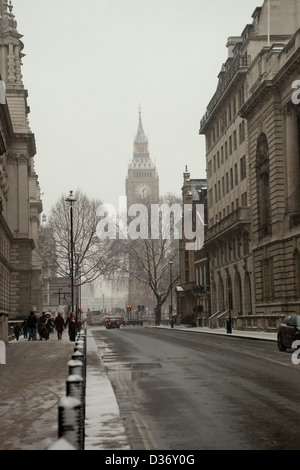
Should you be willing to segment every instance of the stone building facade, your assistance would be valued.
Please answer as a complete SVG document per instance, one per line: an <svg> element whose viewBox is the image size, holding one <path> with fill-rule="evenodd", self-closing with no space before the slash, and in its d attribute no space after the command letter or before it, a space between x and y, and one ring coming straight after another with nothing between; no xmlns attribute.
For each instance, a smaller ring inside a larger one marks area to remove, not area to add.
<svg viewBox="0 0 300 470"><path fill-rule="evenodd" d="M0 105L0 233L1 240L0 251L0 317L2 336L6 340L7 327L2 325L9 319L26 317L34 307L39 311L42 307L41 283L42 279L42 266L38 250L38 239L40 216L42 209L38 179L34 167L34 158L36 151L34 136L30 129L28 121L29 108L27 102L28 91L24 88L21 71L21 62L23 55L23 47L11 3L0 0L0 73L5 93Z"/></svg>
<svg viewBox="0 0 300 470"><path fill-rule="evenodd" d="M184 229L185 217L184 214L181 221L183 237L179 241L179 263L180 279L179 283L176 287L177 311L177 316L176 320L178 324L186 324L203 326L207 325L210 311L209 302L209 280L208 261L206 249L202 247L198 249L192 250L187 249L187 243L192 242L185 237ZM186 217L191 217L193 226L193 231L195 232L195 220L196 213L195 208L197 204L203 204L205 208L204 212L206 216L207 183L206 179L191 179L187 166L183 175L182 198L182 204L191 207L189 212L186 211Z"/></svg>
<svg viewBox="0 0 300 470"><path fill-rule="evenodd" d="M265 315L268 321L267 325L276 327L278 316L294 313L300 313L300 144L300 105L293 99L294 85L300 78L300 28L287 43L276 43L264 48L254 62L248 72L247 79L248 98L241 110L241 114L248 122L248 156L252 225L251 249L253 260L255 315L262 318L260 326L265 326ZM300 25L300 9L299 7L298 25Z"/></svg>
<svg viewBox="0 0 300 470"><path fill-rule="evenodd" d="M228 57L220 72L217 89L200 124L200 133L206 135L206 144L208 203L208 227L205 245L209 253L211 292L211 322L218 326L222 320L231 316L237 328L247 328L272 329L277 327L285 311L290 311L288 304L293 302L290 296L296 281L292 273L296 273L297 243L292 235L297 229L290 221L298 219L294 210L292 218L291 212L296 196L293 192L297 183L289 167L296 158L290 159L291 146L297 147L296 123L291 127L286 123L292 119L289 114L291 107L291 84L299 72L297 64L299 49L297 29L300 23L300 5L298 1L266 0L261 7L256 8L252 16L253 23L246 25L240 37L230 37L227 42ZM287 261L287 244L292 253ZM286 192L294 194L291 199Z"/></svg>

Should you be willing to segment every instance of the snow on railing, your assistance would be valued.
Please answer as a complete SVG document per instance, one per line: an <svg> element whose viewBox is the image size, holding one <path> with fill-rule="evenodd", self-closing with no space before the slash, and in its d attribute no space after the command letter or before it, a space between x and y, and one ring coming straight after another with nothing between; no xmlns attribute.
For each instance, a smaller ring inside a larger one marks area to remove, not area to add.
<svg viewBox="0 0 300 470"><path fill-rule="evenodd" d="M85 407L86 385L86 327L83 327L80 331L75 342L74 352L71 359L68 363L69 375L66 381L66 396L61 399L58 406L58 440L46 450L84 450L85 436Z"/></svg>

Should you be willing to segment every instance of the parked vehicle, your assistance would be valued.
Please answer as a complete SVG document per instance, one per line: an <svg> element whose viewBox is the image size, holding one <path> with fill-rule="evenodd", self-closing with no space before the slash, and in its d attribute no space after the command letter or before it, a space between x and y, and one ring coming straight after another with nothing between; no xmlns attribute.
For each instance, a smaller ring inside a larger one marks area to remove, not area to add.
<svg viewBox="0 0 300 470"><path fill-rule="evenodd" d="M106 327L107 329L116 328L120 328L120 324L119 319L111 317L110 317L106 319Z"/></svg>
<svg viewBox="0 0 300 470"><path fill-rule="evenodd" d="M299 340L300 340L300 315L296 314L292 314L284 318L283 322L280 325L277 337L278 350L283 351L289 348L293 348L293 342Z"/></svg>

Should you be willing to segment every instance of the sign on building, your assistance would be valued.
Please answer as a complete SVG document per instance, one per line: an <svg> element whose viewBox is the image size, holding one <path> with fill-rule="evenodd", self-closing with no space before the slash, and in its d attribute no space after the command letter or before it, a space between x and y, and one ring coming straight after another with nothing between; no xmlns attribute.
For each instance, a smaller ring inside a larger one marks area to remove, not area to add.
<svg viewBox="0 0 300 470"><path fill-rule="evenodd" d="M68 305L72 303L71 282L70 277L56 277L50 279L50 294L49 298L50 302L50 306Z"/></svg>

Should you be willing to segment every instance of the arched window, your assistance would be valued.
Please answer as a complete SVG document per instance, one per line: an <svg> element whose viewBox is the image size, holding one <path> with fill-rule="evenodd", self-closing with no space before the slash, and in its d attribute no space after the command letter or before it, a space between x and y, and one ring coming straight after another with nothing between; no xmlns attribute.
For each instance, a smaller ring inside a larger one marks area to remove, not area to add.
<svg viewBox="0 0 300 470"><path fill-rule="evenodd" d="M270 194L269 171L269 154L268 143L266 135L263 132L259 137L257 141L256 163L257 179L258 212L259 228L259 232L261 237L270 234L271 215L270 206Z"/></svg>
<svg viewBox="0 0 300 470"><path fill-rule="evenodd" d="M237 271L235 277L235 301L236 311L237 315L241 315L243 314L242 299L242 288L240 275Z"/></svg>
<svg viewBox="0 0 300 470"><path fill-rule="evenodd" d="M251 285L251 281L250 274L248 273L246 273L245 280L245 310L248 315L252 314L252 300Z"/></svg>
<svg viewBox="0 0 300 470"><path fill-rule="evenodd" d="M223 311L224 309L225 311L224 296L224 287L222 278L220 275L219 279L218 288L218 309Z"/></svg>
<svg viewBox="0 0 300 470"><path fill-rule="evenodd" d="M213 314L217 312L217 305L216 298L217 300L216 291L216 286L214 280L211 285L211 313Z"/></svg>

